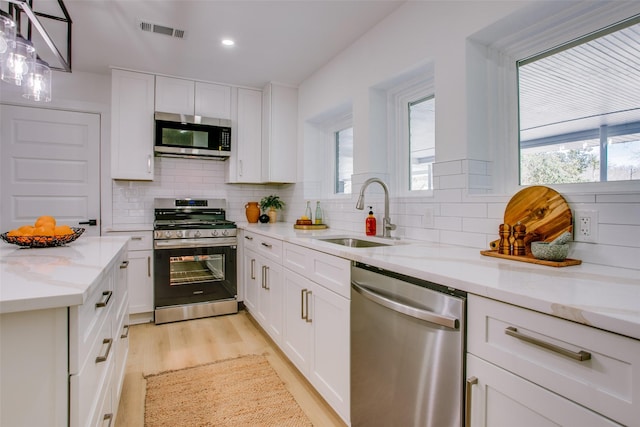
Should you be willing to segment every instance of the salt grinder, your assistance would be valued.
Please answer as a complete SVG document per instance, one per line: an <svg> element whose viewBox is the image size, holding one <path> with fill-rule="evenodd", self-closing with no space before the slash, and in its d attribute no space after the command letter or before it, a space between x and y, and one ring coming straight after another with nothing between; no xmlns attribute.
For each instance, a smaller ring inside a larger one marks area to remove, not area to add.
<svg viewBox="0 0 640 427"><path fill-rule="evenodd" d="M514 239L513 246L513 255L520 256L526 256L526 249L525 245L524 238L526 234L526 226L519 222L513 226L513 235Z"/></svg>
<svg viewBox="0 0 640 427"><path fill-rule="evenodd" d="M499 229L500 239L498 249L498 253L503 254L510 255L511 253L510 236L511 238L511 228L509 224L500 224Z"/></svg>

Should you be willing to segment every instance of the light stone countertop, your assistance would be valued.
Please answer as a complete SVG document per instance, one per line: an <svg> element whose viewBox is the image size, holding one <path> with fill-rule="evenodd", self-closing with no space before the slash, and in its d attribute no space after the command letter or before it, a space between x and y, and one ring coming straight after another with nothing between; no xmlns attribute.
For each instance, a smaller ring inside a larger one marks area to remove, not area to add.
<svg viewBox="0 0 640 427"><path fill-rule="evenodd" d="M465 291L634 338L640 340L640 271L588 264L558 268L484 256L477 249L433 243L404 240L396 241L390 246L367 248L351 248L321 241L316 237L346 235L371 239L363 234L330 229L314 231L295 230L291 224L282 223L270 224L258 224L238 223L239 228L286 241L330 254Z"/></svg>
<svg viewBox="0 0 640 427"><path fill-rule="evenodd" d="M14 312L63 307L83 304L93 284L97 284L104 274L108 274L108 269L127 248L128 237L94 237L83 236L65 246L48 248L23 248L0 241L0 314Z"/></svg>

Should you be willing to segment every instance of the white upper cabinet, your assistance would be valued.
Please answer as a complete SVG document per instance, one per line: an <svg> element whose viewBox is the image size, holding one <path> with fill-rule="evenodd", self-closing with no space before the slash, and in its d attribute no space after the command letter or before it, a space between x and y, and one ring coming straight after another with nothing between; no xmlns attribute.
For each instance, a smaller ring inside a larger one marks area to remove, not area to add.
<svg viewBox="0 0 640 427"><path fill-rule="evenodd" d="M227 162L227 183L261 183L261 161L262 151L261 142L262 136L261 132L262 122L262 92L257 90L237 88L236 109L237 115L234 129L232 131L232 156Z"/></svg>
<svg viewBox="0 0 640 427"><path fill-rule="evenodd" d="M111 137L111 178L116 179L139 180L154 180L154 142L153 138L154 114L154 75L113 69L112 74L112 95L111 116L112 120Z"/></svg>
<svg viewBox="0 0 640 427"><path fill-rule="evenodd" d="M221 119L231 119L231 87L222 85L161 76L156 76L156 88L155 111L188 115L193 115Z"/></svg>
<svg viewBox="0 0 640 427"><path fill-rule="evenodd" d="M231 87L223 85L200 82L195 82L195 114L200 116L221 119L231 119Z"/></svg>
<svg viewBox="0 0 640 427"><path fill-rule="evenodd" d="M195 95L194 86L194 82L189 80L180 79L161 76L156 76L155 111L162 112L189 115L194 115Z"/></svg>
<svg viewBox="0 0 640 427"><path fill-rule="evenodd" d="M296 183L297 171L296 167L297 163L297 124L298 92L296 88L270 83L263 89L262 142L262 169L261 174L263 182Z"/></svg>

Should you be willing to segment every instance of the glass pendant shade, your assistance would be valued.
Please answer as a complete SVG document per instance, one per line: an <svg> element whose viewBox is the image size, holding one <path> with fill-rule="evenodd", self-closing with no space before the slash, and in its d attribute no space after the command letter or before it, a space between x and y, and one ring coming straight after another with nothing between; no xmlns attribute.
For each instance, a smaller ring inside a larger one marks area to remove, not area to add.
<svg viewBox="0 0 640 427"><path fill-rule="evenodd" d="M34 101L49 102L51 101L51 70L48 64L44 61L37 59L31 68L26 78L26 83L24 86L23 97Z"/></svg>
<svg viewBox="0 0 640 427"><path fill-rule="evenodd" d="M26 40L20 36L16 36L16 40L3 56L2 74L1 79L6 82L14 84L18 86L22 86L31 68L35 65L36 55L35 49L30 41Z"/></svg>
<svg viewBox="0 0 640 427"><path fill-rule="evenodd" d="M15 41L16 35L16 25L14 21L9 17L2 14L0 17L0 57L4 56L9 49L10 45L11 47Z"/></svg>

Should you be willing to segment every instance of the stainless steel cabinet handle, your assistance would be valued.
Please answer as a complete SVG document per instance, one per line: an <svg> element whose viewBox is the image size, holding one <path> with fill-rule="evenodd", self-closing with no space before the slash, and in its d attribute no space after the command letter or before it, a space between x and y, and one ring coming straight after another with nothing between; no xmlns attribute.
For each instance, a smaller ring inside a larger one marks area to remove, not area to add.
<svg viewBox="0 0 640 427"><path fill-rule="evenodd" d="M140 236L134 236L130 238L132 239L130 240L135 241L140 241L144 238Z"/></svg>
<svg viewBox="0 0 640 427"><path fill-rule="evenodd" d="M254 280L255 280L255 259L251 259L251 279Z"/></svg>
<svg viewBox="0 0 640 427"><path fill-rule="evenodd" d="M243 176L243 161L241 160L239 160L239 176Z"/></svg>
<svg viewBox="0 0 640 427"><path fill-rule="evenodd" d="M99 363L106 361L109 355L111 348L112 348L113 340L112 338L105 338L107 339L103 339L103 344L108 344L106 351L104 355L96 357L95 362L96 364Z"/></svg>
<svg viewBox="0 0 640 427"><path fill-rule="evenodd" d="M150 155L148 155L147 164L147 169L148 173L151 173L151 166L152 156Z"/></svg>
<svg viewBox="0 0 640 427"><path fill-rule="evenodd" d="M103 423L104 425L104 421L109 421L107 425L109 427L111 426L113 418L113 414L111 413L107 414L105 414L103 418Z"/></svg>
<svg viewBox="0 0 640 427"><path fill-rule="evenodd" d="M147 258L148 273L148 277L151 277L151 258L149 255Z"/></svg>
<svg viewBox="0 0 640 427"><path fill-rule="evenodd" d="M244 236L244 238L250 241L254 240L253 239L253 237L249 236Z"/></svg>
<svg viewBox="0 0 640 427"><path fill-rule="evenodd" d="M266 289L265 285L266 279L265 280L266 270L266 266L262 266L262 274L261 278L262 280L261 287L264 289Z"/></svg>
<svg viewBox="0 0 640 427"><path fill-rule="evenodd" d="M306 320L305 313L304 315L305 295L308 289L302 289L301 292L301 305L300 303L301 309L301 318L302 320Z"/></svg>
<svg viewBox="0 0 640 427"><path fill-rule="evenodd" d="M305 299L306 311L306 315L305 319L307 323L311 323L312 321L309 314L309 296L312 295L312 291L308 291L307 290Z"/></svg>
<svg viewBox="0 0 640 427"><path fill-rule="evenodd" d="M477 377L473 376L466 379L465 390L465 417L464 415L465 423L465 427L471 427L471 414L472 392L472 386L478 383Z"/></svg>
<svg viewBox="0 0 640 427"><path fill-rule="evenodd" d="M523 334L517 330L517 328L510 326L505 329L505 334L517 338L521 340L560 354L578 361L585 361L591 359L591 353L582 350L575 352L545 341Z"/></svg>
<svg viewBox="0 0 640 427"><path fill-rule="evenodd" d="M273 245L263 242L262 241L261 245L267 248L271 248L272 246Z"/></svg>
<svg viewBox="0 0 640 427"><path fill-rule="evenodd" d="M95 304L96 308L106 307L111 297L113 292L111 291L105 291L102 293L103 297L107 297L102 301L100 301Z"/></svg>
<svg viewBox="0 0 640 427"><path fill-rule="evenodd" d="M125 333L121 334L120 338L123 339L124 339L128 338L129 332L129 325L123 325L123 330L127 331Z"/></svg>
<svg viewBox="0 0 640 427"><path fill-rule="evenodd" d="M264 287L266 290L270 290L269 281L269 268L268 266L264 266L265 272L264 276L265 278L264 283L265 281Z"/></svg>
<svg viewBox="0 0 640 427"><path fill-rule="evenodd" d="M416 307L395 301L385 296L379 294L364 286L356 281L352 281L352 285L353 289L369 300L394 311L422 320L431 323L446 327L452 329L458 329L460 324L459 319L439 314Z"/></svg>
<svg viewBox="0 0 640 427"><path fill-rule="evenodd" d="M130 261L126 260L122 262L120 266L120 269L126 269L128 266L129 262Z"/></svg>

